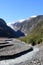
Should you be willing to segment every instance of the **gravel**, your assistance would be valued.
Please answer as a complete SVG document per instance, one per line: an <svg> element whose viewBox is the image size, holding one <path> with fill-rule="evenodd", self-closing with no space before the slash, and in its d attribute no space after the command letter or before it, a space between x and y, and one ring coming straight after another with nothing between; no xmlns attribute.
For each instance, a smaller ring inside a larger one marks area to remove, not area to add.
<svg viewBox="0 0 43 65"><path fill-rule="evenodd" d="M29 53L27 53L17 58L14 59L9 59L9 60L2 60L2 61L0 61L0 65L43 65L43 44L37 45L33 47L33 51L29 52ZM2 52L3 51L3 53L2 54L0 53L0 55L5 55L5 54L8 54L9 55L9 53L7 51L10 51L11 56L13 53L18 53L19 52L30 48L30 47L28 44L26 44L24 42L21 42L18 40L17 39L12 39L12 41L9 41L7 40L8 43L13 44L13 46L7 47L6 48L5 47L3 49L0 49L0 52ZM3 54L5 50L5 54ZM15 51L13 49L15 49ZM5 44L3 43L5 45ZM2 42L1 42L2 43ZM11 50L11 51L10 51Z"/></svg>
<svg viewBox="0 0 43 65"><path fill-rule="evenodd" d="M32 61L31 60L34 56L39 50L39 49L35 47L34 49L33 47L34 50L23 55L15 59L6 60L0 61L0 65L27 65L31 62L28 61Z"/></svg>

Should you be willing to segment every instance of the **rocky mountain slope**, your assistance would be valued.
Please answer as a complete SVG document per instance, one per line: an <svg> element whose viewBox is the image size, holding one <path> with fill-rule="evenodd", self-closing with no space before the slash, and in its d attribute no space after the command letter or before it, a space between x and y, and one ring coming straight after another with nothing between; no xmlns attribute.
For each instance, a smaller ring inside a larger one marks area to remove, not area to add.
<svg viewBox="0 0 43 65"><path fill-rule="evenodd" d="M43 21L39 20L39 21L36 26L32 31L31 33L26 36L22 38L19 38L23 41L29 43L34 43L32 42L37 43L38 43L38 44L42 42L43 40Z"/></svg>
<svg viewBox="0 0 43 65"><path fill-rule="evenodd" d="M36 24L40 21L43 21L43 15L39 15L35 17L31 17L28 19L24 20L21 22L19 21L15 23L11 24L11 25L15 31L19 30L23 32L25 35L29 33L34 30L34 28L38 25Z"/></svg>

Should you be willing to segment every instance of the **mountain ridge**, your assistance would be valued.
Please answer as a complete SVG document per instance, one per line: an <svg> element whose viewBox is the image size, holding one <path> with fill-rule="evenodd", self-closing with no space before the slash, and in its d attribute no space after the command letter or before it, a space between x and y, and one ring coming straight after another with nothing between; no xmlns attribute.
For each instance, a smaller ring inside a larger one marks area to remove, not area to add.
<svg viewBox="0 0 43 65"><path fill-rule="evenodd" d="M16 23L11 24L11 28L16 31L19 30L20 30L26 35L31 32L34 28L35 26L36 28L36 26L39 21L43 21L43 15L37 15L39 16L34 16L27 19L21 22L17 21Z"/></svg>
<svg viewBox="0 0 43 65"><path fill-rule="evenodd" d="M19 22L19 21L15 23L11 24L11 26L7 25L3 19L0 19L0 38L1 36L3 37L4 35L5 37L8 36L8 37L16 37L17 38L18 37L24 36L30 34L32 31L34 31L37 26L37 25L40 21L43 21L43 15L33 16L33 17L31 17L29 19L24 20L22 22ZM11 27L12 26L12 27Z"/></svg>
<svg viewBox="0 0 43 65"><path fill-rule="evenodd" d="M20 30L16 31L14 30L9 26L7 25L5 21L1 18L0 19L0 37L5 37L12 38L16 38L22 36L24 36L24 32L23 34Z"/></svg>

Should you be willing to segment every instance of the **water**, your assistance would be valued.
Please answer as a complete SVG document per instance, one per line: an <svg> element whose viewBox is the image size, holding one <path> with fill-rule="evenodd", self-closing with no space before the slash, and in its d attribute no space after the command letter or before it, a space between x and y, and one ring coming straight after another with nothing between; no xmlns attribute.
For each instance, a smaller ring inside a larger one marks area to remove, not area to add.
<svg viewBox="0 0 43 65"><path fill-rule="evenodd" d="M27 60L31 60L32 58L36 53L37 51L38 53L39 49L35 47L32 49L34 50L21 56L15 59L6 60L0 61L0 65L13 65L18 64Z"/></svg>

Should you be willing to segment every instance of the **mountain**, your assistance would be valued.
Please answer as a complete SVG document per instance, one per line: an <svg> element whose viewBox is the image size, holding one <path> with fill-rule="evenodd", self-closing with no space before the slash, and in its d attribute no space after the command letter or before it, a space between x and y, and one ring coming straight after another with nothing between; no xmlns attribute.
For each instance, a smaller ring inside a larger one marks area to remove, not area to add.
<svg viewBox="0 0 43 65"><path fill-rule="evenodd" d="M12 29L16 31L20 29L15 27L17 26L15 25L19 26L21 22L22 23L25 19L22 19L17 21L16 20L16 24L15 22L10 22L6 24L12 28Z"/></svg>
<svg viewBox="0 0 43 65"><path fill-rule="evenodd" d="M18 38L19 37L25 36L26 37L20 38L21 40L26 42L29 43L29 42L33 42L34 41L38 43L43 40L43 15L39 15L34 17L30 17L31 18L25 19L25 20L20 20L15 23L14 23L9 26L6 23L3 19L0 18L0 37L10 37L10 38ZM25 35L26 35L26 36Z"/></svg>
<svg viewBox="0 0 43 65"><path fill-rule="evenodd" d="M16 31L14 30L6 24L4 20L0 18L0 37L6 37L15 38L19 37L24 36L24 33L19 30Z"/></svg>
<svg viewBox="0 0 43 65"><path fill-rule="evenodd" d="M8 26L7 25L4 20L0 18L0 37L15 37L15 31Z"/></svg>
<svg viewBox="0 0 43 65"><path fill-rule="evenodd" d="M32 43L37 44L38 42L38 44L42 42L43 42L43 20L40 19L37 24L35 28L33 29L35 30L31 30L33 31L26 36L22 38L20 38L20 40L25 42L28 43Z"/></svg>
<svg viewBox="0 0 43 65"><path fill-rule="evenodd" d="M12 29L16 31L19 30L21 31L26 35L34 30L34 28L38 25L36 24L40 21L43 21L43 15L40 15L36 16L34 18L34 16L24 20L20 22L21 21L17 21L16 23L11 24L11 27L14 28Z"/></svg>

